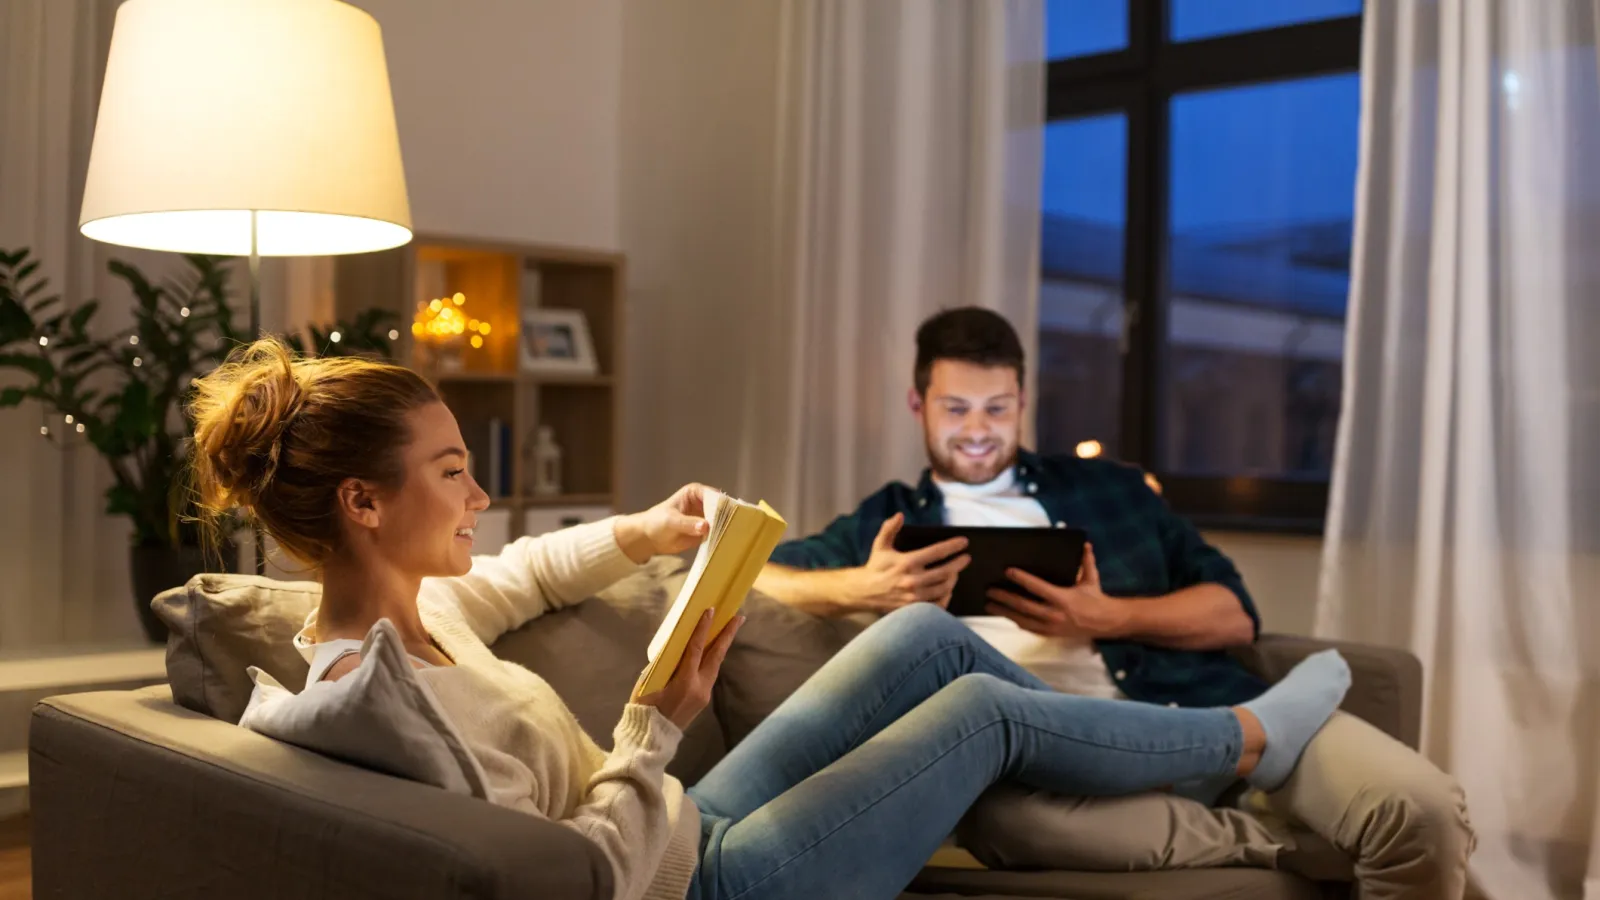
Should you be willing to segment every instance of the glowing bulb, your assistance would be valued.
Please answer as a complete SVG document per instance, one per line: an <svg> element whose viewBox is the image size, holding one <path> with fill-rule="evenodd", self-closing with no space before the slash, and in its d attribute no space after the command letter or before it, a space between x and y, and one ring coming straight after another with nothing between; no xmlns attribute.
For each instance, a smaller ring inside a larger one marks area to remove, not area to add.
<svg viewBox="0 0 1600 900"><path fill-rule="evenodd" d="M180 316L187 318L192 313L188 307L184 307L180 309Z"/></svg>
<svg viewBox="0 0 1600 900"><path fill-rule="evenodd" d="M423 335L425 330L424 324L420 322L414 322L412 326L412 331L413 335L419 337Z"/></svg>
<svg viewBox="0 0 1600 900"><path fill-rule="evenodd" d="M65 424L73 424L74 420L74 416L68 414L64 416Z"/></svg>
<svg viewBox="0 0 1600 900"><path fill-rule="evenodd" d="M329 334L330 341L334 343L339 343L342 339L341 332L335 331Z"/></svg>
<svg viewBox="0 0 1600 900"><path fill-rule="evenodd" d="M440 310L442 304L439 299L433 299L428 305L430 310L436 313Z"/></svg>
<svg viewBox="0 0 1600 900"><path fill-rule="evenodd" d="M85 427L83 423L78 423L76 426L76 432L81 433L85 432Z"/></svg>
<svg viewBox="0 0 1600 900"><path fill-rule="evenodd" d="M462 334L465 330L463 322L457 319L452 326L452 330L454 334Z"/></svg>
<svg viewBox="0 0 1600 900"><path fill-rule="evenodd" d="M452 299L455 305L459 306L463 305L466 299L463 293L458 292L453 295Z"/></svg>
<svg viewBox="0 0 1600 900"><path fill-rule="evenodd" d="M394 341L399 338L399 334L398 330L392 329L388 331L388 340Z"/></svg>
<svg viewBox="0 0 1600 900"><path fill-rule="evenodd" d="M1076 455L1080 458L1094 458L1099 456L1103 453L1103 448L1100 442L1096 440L1086 440L1077 444L1076 449Z"/></svg>
<svg viewBox="0 0 1600 900"><path fill-rule="evenodd" d="M483 340L481 336L475 334L471 337L470 341L472 348L481 348L483 345Z"/></svg>
<svg viewBox="0 0 1600 900"><path fill-rule="evenodd" d="M142 367L142 358L138 357L134 357L131 364L135 367Z"/></svg>
<svg viewBox="0 0 1600 900"><path fill-rule="evenodd" d="M480 330L481 334L486 336L490 334L491 328L490 323L486 322L480 322Z"/></svg>
<svg viewBox="0 0 1600 900"><path fill-rule="evenodd" d="M130 345L136 345L139 343L139 339L137 335L130 335L129 340Z"/></svg>
<svg viewBox="0 0 1600 900"><path fill-rule="evenodd" d="M49 430L48 426L41 426L40 433L44 436L49 436Z"/></svg>
<svg viewBox="0 0 1600 900"><path fill-rule="evenodd" d="M41 336L39 339L39 344L41 347L48 346L49 341L47 336Z"/></svg>
<svg viewBox="0 0 1600 900"><path fill-rule="evenodd" d="M479 326L479 321L475 319L469 319L467 324L467 328L473 331L477 331Z"/></svg>

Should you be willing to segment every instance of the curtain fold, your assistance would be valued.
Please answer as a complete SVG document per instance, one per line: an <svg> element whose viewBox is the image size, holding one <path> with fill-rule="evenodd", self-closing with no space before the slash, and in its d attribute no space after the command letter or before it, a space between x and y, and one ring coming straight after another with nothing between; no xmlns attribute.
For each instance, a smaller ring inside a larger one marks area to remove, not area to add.
<svg viewBox="0 0 1600 900"><path fill-rule="evenodd" d="M1480 841L1472 866L1476 883L1493 900L1600 899L1600 467L1600 301L1600 166L1600 72L1595 55L1597 14L1595 1L1548 3L1367 1L1363 38L1361 151L1345 364L1345 387L1316 621L1317 634L1405 646L1421 657L1426 673L1424 751L1463 782Z"/></svg>
<svg viewBox="0 0 1600 900"><path fill-rule="evenodd" d="M796 535L819 527L891 478L905 478L925 465L924 449L906 407L917 324L944 307L981 304L1006 314L1029 344L1036 327L1039 180L1043 106L1043 4L1018 0L859 3L852 0L785 0L780 23L771 299L756 312L751 377L744 390L736 491L764 494L787 513Z"/></svg>

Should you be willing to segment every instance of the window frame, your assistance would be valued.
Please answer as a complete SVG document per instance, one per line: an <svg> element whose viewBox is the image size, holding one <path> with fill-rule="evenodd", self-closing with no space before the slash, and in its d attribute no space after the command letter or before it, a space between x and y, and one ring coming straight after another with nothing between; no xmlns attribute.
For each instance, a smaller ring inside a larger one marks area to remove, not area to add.
<svg viewBox="0 0 1600 900"><path fill-rule="evenodd" d="M1170 103L1179 93L1360 71L1361 15L1343 17L1182 42L1168 41L1167 3L1129 0L1129 44L1124 50L1046 62L1045 122L1109 113L1126 115L1127 141L1123 287L1124 297L1124 345L1120 448L1123 456L1157 475L1170 506L1205 528L1321 534L1324 524L1328 493L1327 481L1255 477L1204 477L1172 475L1160 467L1162 393L1168 327L1164 268L1170 169L1168 155Z"/></svg>

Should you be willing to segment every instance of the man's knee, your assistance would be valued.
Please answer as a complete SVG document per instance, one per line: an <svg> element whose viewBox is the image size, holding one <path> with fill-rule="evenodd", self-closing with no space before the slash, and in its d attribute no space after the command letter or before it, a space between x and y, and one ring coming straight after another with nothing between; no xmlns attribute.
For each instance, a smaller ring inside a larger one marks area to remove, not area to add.
<svg viewBox="0 0 1600 900"><path fill-rule="evenodd" d="M912 603L897 609L880 619L871 630L880 632L880 636L901 635L913 635L918 643L926 643L965 627L944 609L931 603Z"/></svg>
<svg viewBox="0 0 1600 900"><path fill-rule="evenodd" d="M1354 850L1360 861L1377 863L1380 856L1433 856L1446 865L1451 860L1465 860L1475 846L1475 836L1471 826L1464 792L1455 778L1424 761L1422 765L1376 777L1363 787L1353 802L1351 812L1358 826Z"/></svg>

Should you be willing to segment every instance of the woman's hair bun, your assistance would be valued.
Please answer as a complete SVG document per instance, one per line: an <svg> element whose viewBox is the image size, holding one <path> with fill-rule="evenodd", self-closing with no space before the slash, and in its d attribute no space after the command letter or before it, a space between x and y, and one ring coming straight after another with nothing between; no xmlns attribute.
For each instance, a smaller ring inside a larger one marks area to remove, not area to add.
<svg viewBox="0 0 1600 900"><path fill-rule="evenodd" d="M202 379L197 379L189 408L194 423L193 462L198 503L208 512L217 513L236 507L254 511L257 502L272 482L282 455L284 438L305 398L292 351L276 338L266 338L235 350L224 364Z"/></svg>

